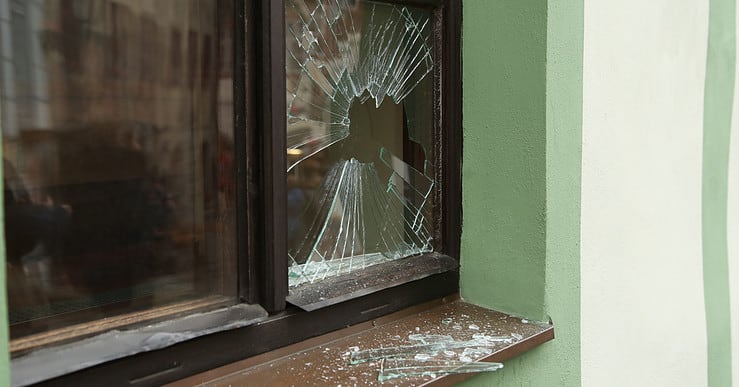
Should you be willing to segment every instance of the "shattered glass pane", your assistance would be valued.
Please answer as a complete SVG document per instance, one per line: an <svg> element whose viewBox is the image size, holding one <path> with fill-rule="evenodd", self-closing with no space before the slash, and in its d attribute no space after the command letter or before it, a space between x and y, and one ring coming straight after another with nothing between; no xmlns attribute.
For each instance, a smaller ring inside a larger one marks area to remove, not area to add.
<svg viewBox="0 0 739 387"><path fill-rule="evenodd" d="M286 26L288 219L290 268L289 275L291 287L351 272L384 262L433 251L432 218L432 192L434 188L431 147L433 128L433 83L430 74L433 64L429 10L365 1L341 0L287 0L286 5Z"/></svg>

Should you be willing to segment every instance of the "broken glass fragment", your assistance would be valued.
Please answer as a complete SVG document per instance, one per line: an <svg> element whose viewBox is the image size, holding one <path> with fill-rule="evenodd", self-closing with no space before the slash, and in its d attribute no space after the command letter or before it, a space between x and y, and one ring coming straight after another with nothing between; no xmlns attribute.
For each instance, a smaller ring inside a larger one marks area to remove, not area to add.
<svg viewBox="0 0 739 387"><path fill-rule="evenodd" d="M381 364L378 380L382 382L391 379L403 377L426 376L434 377L442 375L468 373L489 372L496 371L503 368L503 364L494 362L469 362L450 360L429 360L385 359Z"/></svg>
<svg viewBox="0 0 739 387"><path fill-rule="evenodd" d="M488 349L501 343L509 343L513 340L507 336L474 335L471 340L454 340L450 336L440 335L426 335L427 337L421 337L425 335L411 335L409 339L422 342L421 344L368 349L355 351L351 353L350 360L350 364L356 364L383 359L413 359L418 353L436 353L446 351L451 351L457 349L465 349L464 356L471 356L474 351L478 353L487 352Z"/></svg>
<svg viewBox="0 0 739 387"><path fill-rule="evenodd" d="M362 269L375 264L433 251L431 230L433 177L431 146L433 127L433 84L428 75L433 67L431 39L430 13L426 10L367 1L333 0L286 0L286 75L288 184L289 284L293 287Z"/></svg>
<svg viewBox="0 0 739 387"><path fill-rule="evenodd" d="M431 354L419 353L414 356L415 361L416 360L423 361L427 361L433 359L434 355L435 354Z"/></svg>
<svg viewBox="0 0 739 387"><path fill-rule="evenodd" d="M465 348L459 358L459 361L468 362L475 361L473 360L483 358L492 354L493 350L491 348L481 347L474 348Z"/></svg>
<svg viewBox="0 0 739 387"><path fill-rule="evenodd" d="M446 343L455 341L451 336L447 335L429 334L412 334L408 336L408 340L414 341L418 341L424 344L441 343Z"/></svg>
<svg viewBox="0 0 739 387"><path fill-rule="evenodd" d="M447 357L454 357L456 356L456 352L449 350L444 350L443 353L444 356Z"/></svg>

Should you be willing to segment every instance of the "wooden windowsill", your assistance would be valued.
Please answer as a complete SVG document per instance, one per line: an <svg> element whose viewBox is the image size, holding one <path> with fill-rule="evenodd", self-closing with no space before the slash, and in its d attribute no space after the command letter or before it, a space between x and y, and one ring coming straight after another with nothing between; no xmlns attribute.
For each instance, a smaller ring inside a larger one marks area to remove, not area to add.
<svg viewBox="0 0 739 387"><path fill-rule="evenodd" d="M369 362L350 366L347 354L357 347L361 350L411 345L409 334L450 335L456 340L470 340L473 335L509 336L511 341L498 343L492 349L492 353L478 360L492 362L503 362L554 338L554 327L550 324L535 323L467 303L455 297L431 302L403 310L387 316L340 330L221 367L172 383L169 387L180 387L196 385L214 386L245 385L255 386L352 385L452 385L472 376L474 374L460 374L433 376L420 376L392 379L382 383L378 382L379 362Z"/></svg>

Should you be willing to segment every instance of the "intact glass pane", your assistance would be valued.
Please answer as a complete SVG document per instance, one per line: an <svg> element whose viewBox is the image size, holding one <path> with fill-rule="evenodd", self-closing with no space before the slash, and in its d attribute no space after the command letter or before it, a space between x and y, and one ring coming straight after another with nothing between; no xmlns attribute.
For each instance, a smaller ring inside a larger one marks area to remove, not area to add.
<svg viewBox="0 0 739 387"><path fill-rule="evenodd" d="M9 312L12 337L211 295L235 297L235 204L232 109L232 5L225 1L187 0L0 0L1 103Z"/></svg>
<svg viewBox="0 0 739 387"><path fill-rule="evenodd" d="M433 195L434 187L432 142L433 134L433 58L430 10L370 1L330 0L286 0L286 49L287 119L289 283L291 287L353 272L373 265L433 251Z"/></svg>

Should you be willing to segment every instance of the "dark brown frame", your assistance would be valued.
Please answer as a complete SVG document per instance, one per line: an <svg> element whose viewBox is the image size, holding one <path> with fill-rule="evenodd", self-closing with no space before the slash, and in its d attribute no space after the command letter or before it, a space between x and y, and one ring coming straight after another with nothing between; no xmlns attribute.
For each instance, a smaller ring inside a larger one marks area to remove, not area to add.
<svg viewBox="0 0 739 387"><path fill-rule="evenodd" d="M139 354L48 380L40 385L75 386L84 384L101 385L159 385L351 325L373 319L419 303L447 296L458 291L458 272L448 271L307 313L286 305L287 288L286 163L284 48L284 0L247 1L235 0L237 10L234 38L234 93L237 154L237 208L241 209L237 221L238 244L239 296L243 302L260 304L272 314L269 319L255 325L200 337L159 350ZM461 0L401 0L396 3L433 8L435 48L442 64L435 72L436 121L441 123L436 134L439 146L434 151L439 164L435 173L442 185L437 198L442 207L435 225L441 240L440 253L459 259L461 215Z"/></svg>
<svg viewBox="0 0 739 387"><path fill-rule="evenodd" d="M251 111L257 118L255 141L262 153L258 162L261 186L256 189L262 196L257 204L262 213L255 219L261 219L261 226L254 235L253 243L258 250L257 254L253 255L261 265L259 272L262 277L259 302L270 312L274 312L284 310L288 286L287 275L287 258L286 165L286 110L284 93L285 87L285 57L284 0L259 1L255 9L247 10L247 25L251 13L257 33L250 35L256 55L250 56L251 70L247 64L247 76L255 81L256 92L251 101L247 101L247 116Z"/></svg>

